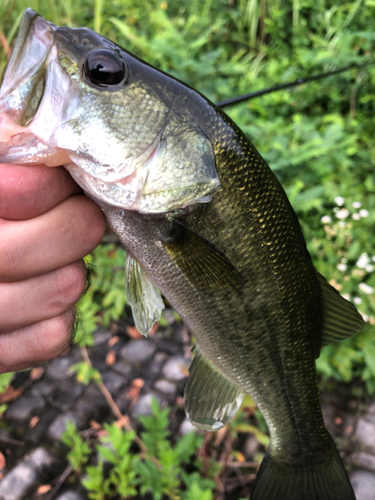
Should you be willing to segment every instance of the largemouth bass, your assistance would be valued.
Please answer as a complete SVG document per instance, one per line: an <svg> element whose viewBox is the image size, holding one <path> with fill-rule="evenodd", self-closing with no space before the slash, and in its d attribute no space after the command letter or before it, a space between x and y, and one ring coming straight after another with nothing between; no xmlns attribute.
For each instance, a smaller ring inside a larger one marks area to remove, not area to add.
<svg viewBox="0 0 375 500"><path fill-rule="evenodd" d="M229 118L198 92L147 64L114 43L89 30L55 26L28 8L23 17L16 44L5 74L0 93L0 161L10 163L64 165L90 198L100 205L108 222L127 250L126 289L138 329L145 335L160 316L163 306L160 291L180 314L196 339L195 354L185 392L186 412L191 421L202 428L214 430L226 424L238 409L245 392L253 397L268 424L271 442L257 475L251 498L255 500L351 500L355 497L337 449L323 422L314 363L324 345L356 334L363 326L363 320L353 305L340 296L314 268L295 214L279 182L255 148Z"/></svg>

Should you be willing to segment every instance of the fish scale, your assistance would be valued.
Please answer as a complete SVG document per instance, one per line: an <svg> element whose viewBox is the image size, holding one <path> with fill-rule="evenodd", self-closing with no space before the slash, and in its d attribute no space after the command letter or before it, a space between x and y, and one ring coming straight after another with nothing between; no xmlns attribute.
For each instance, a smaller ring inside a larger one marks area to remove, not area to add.
<svg viewBox="0 0 375 500"><path fill-rule="evenodd" d="M295 298L300 292L301 287L306 289L307 285L307 279L301 280L298 275L295 279L296 270L294 265L289 264L287 269L283 270L284 263L279 256L283 253L287 253L287 262L290 263L290 248L286 250L288 241L292 239L290 235L296 232L295 227L290 227L290 222L279 217L280 223L272 226L273 231L269 233L264 233L264 227L269 227L266 223L267 219L277 218L278 211L284 212L282 203L274 204L269 204L269 196L275 201L277 194L277 190L275 186L275 182L269 170L261 160L257 158L255 150L251 148L248 154L243 154L250 164L250 169L245 161L242 168L237 164L235 173L238 173L240 188L242 183L251 183L252 188L251 193L257 192L257 188L256 181L260 184L259 188L263 194L262 198L264 209L259 204L259 200L256 209L254 219L258 219L258 223L261 227L261 231L254 231L255 236L252 238L260 240L258 246L266 248L268 260L273 269L269 271L271 280L276 282L279 292L279 296L275 301L278 307L280 302L295 303ZM236 265L236 255L231 255L225 245L225 229L223 234L214 234L215 232L206 233L202 223L195 229L201 234L211 241L217 243L231 261ZM296 316L293 309L290 312L292 317L282 318L283 325L288 334L294 330L297 337L300 337L300 330L303 320L307 321L305 316L300 320ZM252 288L258 286L254 281L254 266L256 267L257 259L253 257L249 259L248 254L252 252L252 247L246 244L241 253L241 248L234 248L235 254L242 253L248 256L245 260L240 257L241 262L246 262L248 267L252 268L250 286ZM255 371L263 374L260 383L260 388L256 390L253 382L253 386L247 390L255 397L255 391L261 394L264 377L264 366ZM274 331L267 329L263 334L267 334L272 345L279 337ZM261 350L259 358L262 359L264 353L265 365L271 363L264 346ZM222 167L225 171L225 175L229 175L231 184L235 179L228 170L225 162ZM243 334L249 343L254 340L246 330L251 328L250 324ZM247 211L247 208L243 207L245 218L251 218L252 210ZM287 277L287 281L284 286L280 283L279 274ZM310 371L315 373L314 359L310 359ZM240 172L246 168L247 170L247 175L245 179L241 179ZM320 300L320 295L315 276L314 277L315 288L318 292L316 299ZM199 220L207 222L207 226L211 227L211 222L207 213L205 219ZM311 325L308 321L308 328L313 332L315 331L314 324L316 324L316 320ZM277 366L273 380L281 376ZM285 297L280 296L284 289L289 291ZM308 261L304 266L312 269L312 264ZM262 269L261 274L264 280L264 268L259 262L259 265ZM303 243L298 234L297 239L297 244ZM265 338L262 334L262 345L265 346ZM220 202L224 205L226 200L220 197ZM278 412L281 411L281 405L277 403ZM315 389L317 383L312 383L312 389ZM298 303L294 308L298 314ZM238 224L241 228L247 224ZM311 269L309 274L314 275L313 270ZM222 182L224 184L224 176L221 176ZM284 338L281 343L282 345L287 339ZM276 266L281 261L282 266ZM264 314L270 316L269 311ZM244 205L244 201L242 197L242 206ZM240 239L234 237L236 242ZM317 329L322 329L319 324ZM296 353L296 357L302 353ZM276 237L272 234L277 232ZM264 399L261 395L259 399ZM251 198L250 193L247 197ZM264 185L270 184L270 187ZM269 209L272 205L272 211ZM255 378L252 375L251 380ZM260 321L264 321L261 317ZM269 375L269 367L267 371ZM285 409L285 413L289 412ZM303 251L305 251L303 244Z"/></svg>

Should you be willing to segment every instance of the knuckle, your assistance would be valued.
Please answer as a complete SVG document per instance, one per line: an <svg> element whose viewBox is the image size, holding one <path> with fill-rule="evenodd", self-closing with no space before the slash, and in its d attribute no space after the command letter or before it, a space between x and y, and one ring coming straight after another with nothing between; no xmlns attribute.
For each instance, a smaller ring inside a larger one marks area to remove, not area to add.
<svg viewBox="0 0 375 500"><path fill-rule="evenodd" d="M87 272L83 262L81 261L71 264L70 264L59 270L55 282L55 287L53 300L56 304L57 308L63 311L70 309L75 304L76 304L82 295L85 289Z"/></svg>
<svg viewBox="0 0 375 500"><path fill-rule="evenodd" d="M74 307L58 316L9 332L0 336L0 374L6 372L28 367L36 364L44 362L59 355L68 350L72 343L76 313Z"/></svg>
<svg viewBox="0 0 375 500"><path fill-rule="evenodd" d="M105 221L104 216L99 207L92 201L87 199L88 204L88 209L84 211L82 223L84 231L85 238L85 242L90 249L94 249L100 242L104 234L105 230Z"/></svg>
<svg viewBox="0 0 375 500"><path fill-rule="evenodd" d="M45 359L50 359L60 354L67 349L70 344L70 342L74 326L75 308L73 307L62 314L44 322L43 328L39 330L37 341L45 355Z"/></svg>
<svg viewBox="0 0 375 500"><path fill-rule="evenodd" d="M9 228L9 222L2 219L0 219L0 280L5 281L11 280L15 272L16 268L16 254L12 240L9 235L8 226Z"/></svg>

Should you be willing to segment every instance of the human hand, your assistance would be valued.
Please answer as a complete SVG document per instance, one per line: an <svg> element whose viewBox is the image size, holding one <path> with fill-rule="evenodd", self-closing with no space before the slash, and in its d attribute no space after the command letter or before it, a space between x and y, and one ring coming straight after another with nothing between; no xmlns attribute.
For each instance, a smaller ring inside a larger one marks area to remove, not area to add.
<svg viewBox="0 0 375 500"><path fill-rule="evenodd" d="M86 270L82 258L89 253L99 244L105 229L104 217L99 207L81 193L80 189L63 167L49 168L44 166L30 167L0 164L0 373L23 369L45 361L62 353L68 349L75 319L75 305L85 290Z"/></svg>

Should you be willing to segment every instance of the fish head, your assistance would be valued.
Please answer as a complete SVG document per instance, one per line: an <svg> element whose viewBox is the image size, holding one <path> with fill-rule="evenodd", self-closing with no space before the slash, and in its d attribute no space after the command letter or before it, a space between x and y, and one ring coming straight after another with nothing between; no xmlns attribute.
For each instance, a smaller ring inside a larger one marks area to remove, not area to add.
<svg viewBox="0 0 375 500"><path fill-rule="evenodd" d="M200 202L208 202L220 186L212 144L197 123L188 103L196 98L196 92L165 74L148 65L111 41L86 28L59 27L44 19L31 9L27 9L23 15L16 44L6 70L0 92L0 163L64 165L86 193L96 201L143 213L162 213Z"/></svg>

